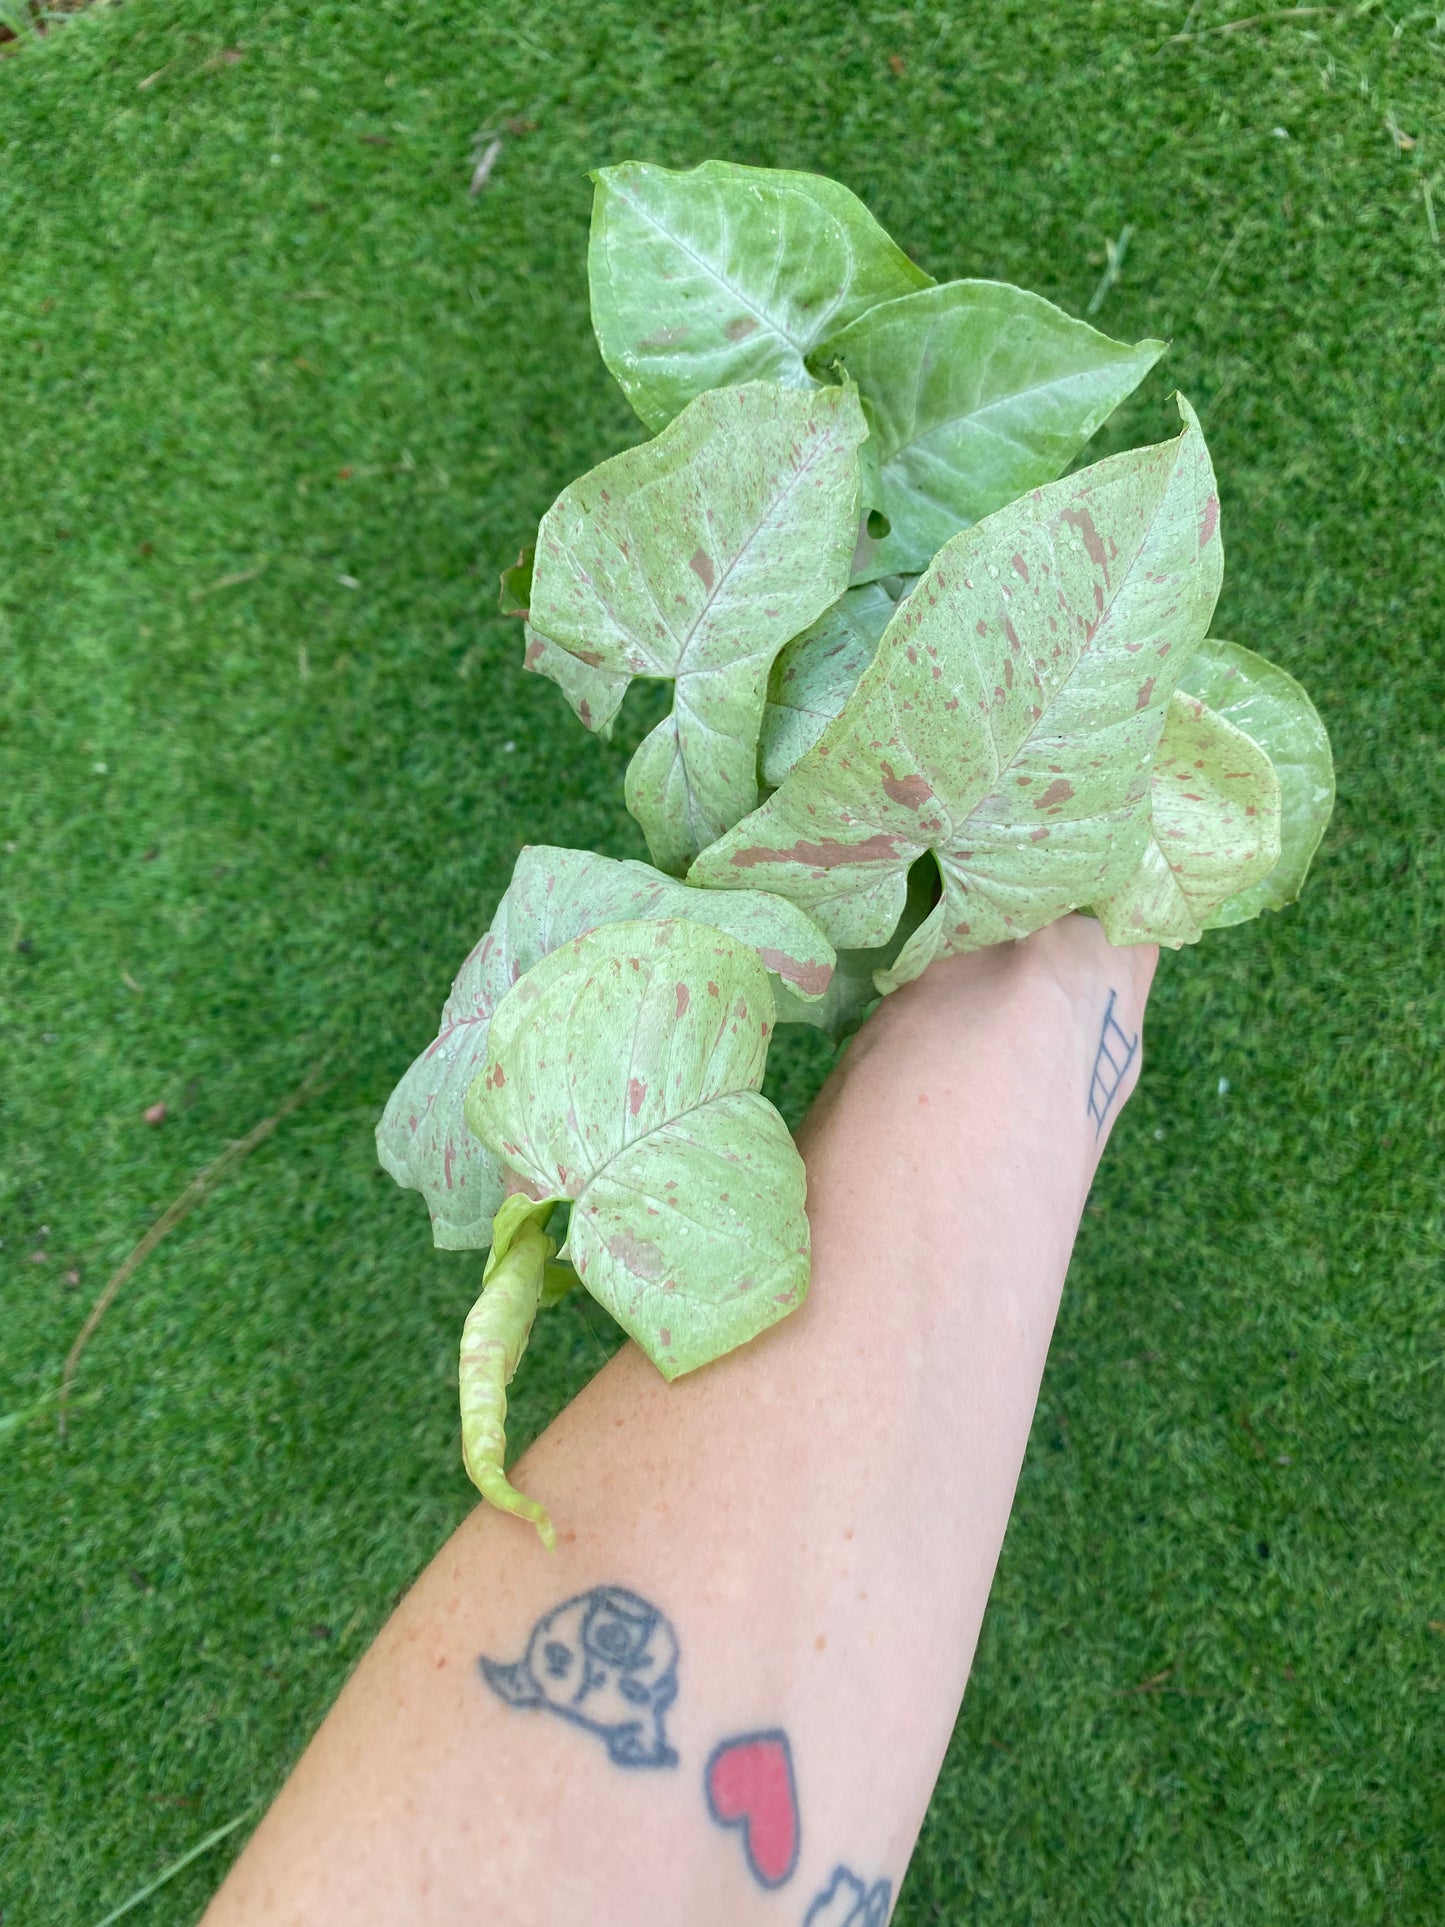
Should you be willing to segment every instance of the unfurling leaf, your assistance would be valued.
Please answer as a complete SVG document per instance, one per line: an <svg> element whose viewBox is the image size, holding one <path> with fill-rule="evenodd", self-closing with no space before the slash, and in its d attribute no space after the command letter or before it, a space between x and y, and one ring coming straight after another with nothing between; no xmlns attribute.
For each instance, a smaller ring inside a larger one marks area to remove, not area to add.
<svg viewBox="0 0 1445 1927"><path fill-rule="evenodd" d="M598 925L626 920L692 917L751 945L782 986L803 1002L823 996L832 972L833 950L810 919L793 905L753 890L706 895L641 863L618 861L579 851L532 845L523 849L488 933L461 966L444 1009L437 1037L409 1068L388 1103L376 1135L380 1162L399 1184L422 1191L430 1211L435 1245L446 1250L486 1247L504 1191L502 1167L466 1127L462 1110L466 1091L485 1062L489 1020L513 984L547 953Z"/></svg>
<svg viewBox="0 0 1445 1927"><path fill-rule="evenodd" d="M459 1378L463 1458L468 1475L483 1497L498 1508L533 1522L547 1550L555 1549L555 1532L544 1506L514 1489L504 1474L506 1391L524 1352L542 1294L547 1263L555 1248L544 1227L555 1206L551 1200L541 1203L516 1193L505 1200L495 1216L491 1250L483 1273L483 1288L464 1325L460 1351Z"/></svg>
<svg viewBox="0 0 1445 1927"><path fill-rule="evenodd" d="M1031 489L1053 481L1165 351L1162 341L1119 344L1037 295L994 281L963 280L927 288L872 308L817 352L814 367L836 361L859 386L881 470L881 509L889 528L881 540L862 536L853 579L866 581L890 572L920 570L947 540Z"/></svg>
<svg viewBox="0 0 1445 1927"><path fill-rule="evenodd" d="M1134 867L1148 834L1149 773L1167 704L1185 662L1207 630L1222 573L1217 494L1199 423L1181 398L1185 429L1177 440L1109 458L992 515L946 544L895 616L846 707L765 804L694 863L691 880L711 886L759 884L808 908L838 948L881 945L898 924L910 865L931 849L942 873L942 899L877 985L885 991L918 975L933 957L1017 937L1107 895Z"/></svg>
<svg viewBox="0 0 1445 1927"><path fill-rule="evenodd" d="M781 1117L759 1091L775 1009L767 978L755 951L721 932L690 921L610 924L550 953L518 982L492 1019L486 1068L467 1094L466 1120L494 1157L545 1197L573 1201L565 1250L584 1284L670 1379L708 1363L783 1317L806 1293L809 1248L803 1164Z"/></svg>
<svg viewBox="0 0 1445 1927"><path fill-rule="evenodd" d="M1267 755L1255 742L1197 699L1177 691L1171 698L1151 776L1151 830L1134 871L1094 907L1107 939L1115 945L1158 943L1175 948L1197 941L1231 896L1254 885L1274 867L1280 856L1280 785Z"/></svg>
<svg viewBox="0 0 1445 1927"><path fill-rule="evenodd" d="M566 490L542 520L531 585L529 662L560 681L583 720L595 728L612 718L630 677L672 679L674 709L642 742L627 772L627 801L660 868L681 873L695 854L749 811L757 801L756 758L769 670L780 649L844 592L854 543L859 501L858 447L867 431L853 390L833 388L804 393L763 382L703 395L655 440L610 459ZM570 653L586 695L578 697L553 658L534 659L540 642Z"/></svg>
<svg viewBox="0 0 1445 1927"><path fill-rule="evenodd" d="M1209 637L1184 669L1180 685L1261 746L1273 765L1281 789L1280 858L1263 878L1233 895L1212 914L1206 927L1229 926L1286 906L1299 895L1334 805L1335 782L1329 740L1325 727L1306 692L1291 675L1263 657L1239 645Z"/></svg>
<svg viewBox="0 0 1445 1927"><path fill-rule="evenodd" d="M588 264L593 324L604 359L641 418L656 431L703 391L763 379L796 387L812 386L805 359L819 343L873 305L929 284L930 278L899 250L860 201L840 184L817 175L708 161L686 172L633 162L597 172Z"/></svg>

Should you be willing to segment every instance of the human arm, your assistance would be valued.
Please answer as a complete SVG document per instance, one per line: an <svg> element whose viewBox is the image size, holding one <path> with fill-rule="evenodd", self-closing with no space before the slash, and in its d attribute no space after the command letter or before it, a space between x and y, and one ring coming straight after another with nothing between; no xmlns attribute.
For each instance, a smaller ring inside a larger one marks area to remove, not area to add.
<svg viewBox="0 0 1445 1927"><path fill-rule="evenodd" d="M669 1387L630 1345L608 1365L527 1453L517 1479L548 1506L561 1534L552 1556L514 1521L480 1507L452 1537L379 1636L212 1906L206 1927L255 1922L373 1927L483 1920L549 1927L624 1920L639 1927L733 1927L750 1920L876 1927L910 1855L960 1702L1021 1463L1069 1255L1100 1150L1136 1076L1153 950L1111 950L1093 922L1073 917L1019 943L940 962L885 1002L848 1049L803 1128L814 1264L808 1303L751 1345ZM607 1677L576 1699L590 1657ZM621 1679L663 1688L623 1703ZM723 1823L739 1807L753 1811L754 1829Z"/></svg>

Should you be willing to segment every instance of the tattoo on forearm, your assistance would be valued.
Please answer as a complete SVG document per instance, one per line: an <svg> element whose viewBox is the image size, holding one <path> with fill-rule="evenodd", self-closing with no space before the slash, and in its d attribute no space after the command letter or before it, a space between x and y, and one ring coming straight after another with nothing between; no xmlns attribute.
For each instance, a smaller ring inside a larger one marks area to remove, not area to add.
<svg viewBox="0 0 1445 1927"><path fill-rule="evenodd" d="M740 1735L721 1742L710 1754L703 1778L709 1813L718 1825L740 1830L749 1871L764 1889L778 1888L790 1878L796 1866L801 1843L801 1829L789 1740L781 1729Z"/></svg>
<svg viewBox="0 0 1445 1927"><path fill-rule="evenodd" d="M667 1741L665 1717L677 1694L678 1643L671 1624L659 1610L622 1587L601 1586L559 1604L535 1624L523 1659L508 1664L481 1657L479 1667L489 1686L512 1707L547 1709L603 1738L611 1761L622 1767L674 1767L679 1757Z"/></svg>
<svg viewBox="0 0 1445 1927"><path fill-rule="evenodd" d="M1087 1112L1096 1122L1096 1137L1101 1130L1120 1087L1138 1051L1141 1036L1137 1031L1131 1042L1114 1016L1116 992L1111 988L1104 1017L1089 1090Z"/></svg>
<svg viewBox="0 0 1445 1927"><path fill-rule="evenodd" d="M510 1707L549 1711L601 1738L612 1761L622 1767L676 1767L679 1753L668 1742L666 1717L677 1696L679 1651L674 1629L662 1612L638 1595L620 1586L599 1586L557 1604L535 1623L522 1658L508 1663L482 1656L477 1663L487 1684ZM781 1728L737 1734L714 1746L702 1778L709 1816L720 1827L738 1832L749 1872L762 1889L778 1889L794 1876L801 1849L801 1824L790 1742ZM892 1900L891 1881L882 1877L869 1885L840 1863L808 1906L802 1927L886 1927Z"/></svg>
<svg viewBox="0 0 1445 1927"><path fill-rule="evenodd" d="M868 1886L848 1868L840 1864L834 1869L827 1887L815 1897L804 1918L803 1927L886 1927L892 1899L891 1881L883 1877Z"/></svg>

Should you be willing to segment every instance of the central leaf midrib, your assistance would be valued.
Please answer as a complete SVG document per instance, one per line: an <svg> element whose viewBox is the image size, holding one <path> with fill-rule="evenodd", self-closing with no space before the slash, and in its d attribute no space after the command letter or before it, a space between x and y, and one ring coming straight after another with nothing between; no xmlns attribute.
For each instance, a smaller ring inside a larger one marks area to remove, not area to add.
<svg viewBox="0 0 1445 1927"><path fill-rule="evenodd" d="M620 197L660 235L674 245L721 287L734 297L774 335L797 354L801 363L811 345L795 340L785 327L726 277L715 265L691 246L676 232L666 227L641 203L619 190Z"/></svg>
<svg viewBox="0 0 1445 1927"><path fill-rule="evenodd" d="M763 530L779 518L791 500L798 485L825 452L835 452L834 446L821 431L815 439L804 461L793 470L784 490L773 498L710 590L685 636L673 675L674 680L680 682L687 673L687 658L699 632L719 601L726 586ZM836 427L836 411L830 427ZM699 673L717 673L713 670Z"/></svg>
<svg viewBox="0 0 1445 1927"><path fill-rule="evenodd" d="M966 833L967 824L998 792L1004 778L1015 766L1028 747L1039 737L1047 734L1045 724L1083 662L1088 649L1081 645L1070 667L1054 688L1035 723L1027 729L1006 761L1000 764L989 788L968 807L959 830L952 832L951 841ZM1095 627L1095 635L1102 628L1136 570L1151 541L1164 506L1170 497L1177 474L1185 436L1181 436L1175 444L1175 459L1134 555L1118 586L1113 589ZM997 749L990 718L990 735Z"/></svg>

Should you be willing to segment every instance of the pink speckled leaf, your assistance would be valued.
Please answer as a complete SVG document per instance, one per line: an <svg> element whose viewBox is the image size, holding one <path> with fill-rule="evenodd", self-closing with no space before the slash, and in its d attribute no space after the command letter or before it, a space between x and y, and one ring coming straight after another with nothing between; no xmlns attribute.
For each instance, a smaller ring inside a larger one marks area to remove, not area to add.
<svg viewBox="0 0 1445 1927"><path fill-rule="evenodd" d="M1263 879L1274 867L1280 855L1280 784L1267 754L1252 740L1198 700L1177 690L1171 698L1151 776L1151 821L1149 834L1134 870L1093 907L1112 944L1158 943L1174 948L1197 941L1228 900Z"/></svg>
<svg viewBox="0 0 1445 1927"><path fill-rule="evenodd" d="M930 278L895 245L860 201L842 184L814 174L708 160L685 172L633 161L598 171L588 261L593 323L603 357L640 416L656 431L701 392L760 379L804 389L813 384L804 361L823 339L877 303L928 285Z"/></svg>
<svg viewBox="0 0 1445 1927"><path fill-rule="evenodd" d="M410 1067L389 1101L377 1132L379 1161L399 1184L421 1191L430 1209L435 1243L442 1249L481 1249L491 1242L491 1221L504 1196L502 1168L464 1124L465 1093L486 1059L488 1025L497 1007L519 977L555 948L597 926L622 920L692 918L729 933L756 950L765 966L803 1007L826 992L834 961L832 949L808 916L786 901L754 891L705 894L642 864L547 846L523 849L489 932L462 965L444 1009L437 1038Z"/></svg>
<svg viewBox="0 0 1445 1927"><path fill-rule="evenodd" d="M757 752L769 671L778 651L844 593L854 545L860 489L858 449L867 430L852 388L803 391L755 382L698 396L654 441L611 458L563 492L540 525L530 590L527 663L558 681L588 727L605 726L634 676L674 682L674 709L641 743L627 772L626 795L659 867L680 874L697 852L750 810L757 801Z"/></svg>
<svg viewBox="0 0 1445 1927"><path fill-rule="evenodd" d="M608 924L553 952L522 977L492 1018L487 1064L466 1098L467 1123L494 1156L541 1197L573 1201L565 1254L586 1286L670 1379L707 1363L754 1336L803 1302L810 1263L803 1163L779 1114L759 1092L775 1012L766 974L752 948L695 922L665 921Z"/></svg>
<svg viewBox="0 0 1445 1927"><path fill-rule="evenodd" d="M1148 834L1149 774L1169 699L1184 664L1207 630L1223 569L1214 478L1198 421L1181 397L1185 431L1174 441L1109 458L1009 505L948 542L900 608L845 708L767 802L700 857L690 878L707 886L758 885L807 907L838 948L882 945L899 921L910 864L932 850L943 878L940 903L877 982L885 991L918 975L933 957L1018 937L1108 894L1135 866Z"/></svg>
<svg viewBox="0 0 1445 1927"><path fill-rule="evenodd" d="M1222 927L1245 921L1267 910L1280 910L1298 897L1334 806L1335 782L1329 738L1323 722L1305 690L1285 670L1245 647L1213 637L1207 638L1185 668L1180 687L1203 702L1260 746L1273 766L1281 790L1280 859L1260 880L1232 895L1210 915L1207 927Z"/></svg>

